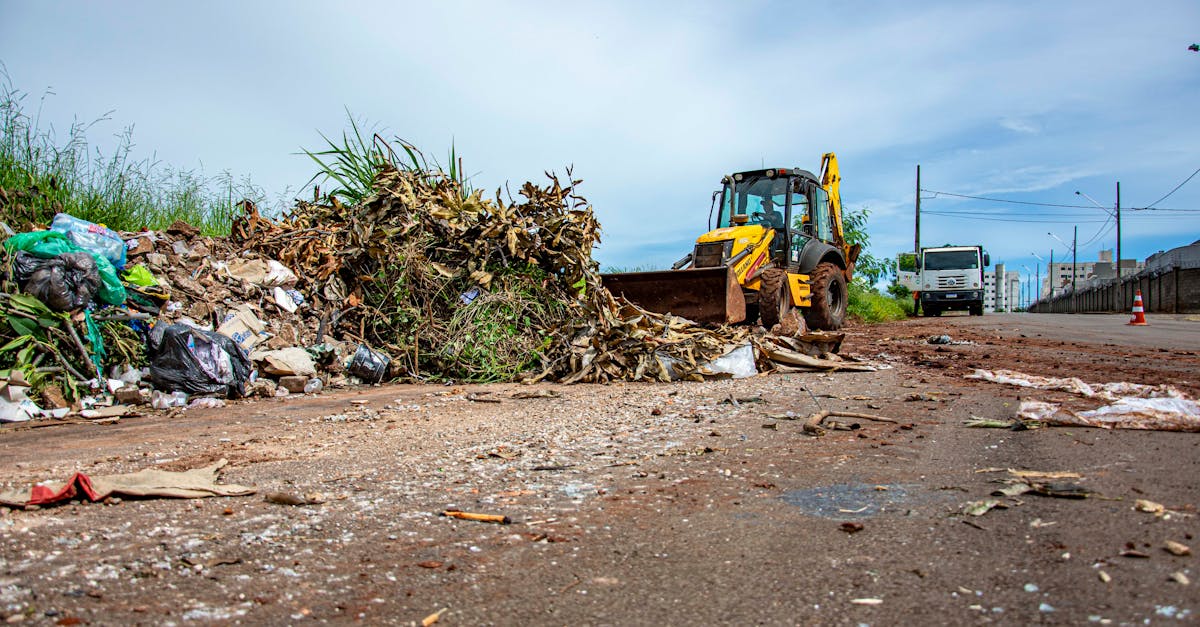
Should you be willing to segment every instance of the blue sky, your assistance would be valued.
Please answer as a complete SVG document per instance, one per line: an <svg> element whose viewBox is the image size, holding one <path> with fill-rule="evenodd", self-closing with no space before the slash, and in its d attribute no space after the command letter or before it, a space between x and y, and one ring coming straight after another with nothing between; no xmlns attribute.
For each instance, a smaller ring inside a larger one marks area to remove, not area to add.
<svg viewBox="0 0 1200 627"><path fill-rule="evenodd" d="M88 135L98 144L132 124L139 151L175 166L246 175L275 197L297 196L314 171L298 148L320 146L318 131L336 135L345 127L345 109L443 159L453 141L477 187L490 190L572 165L605 230L597 257L604 266L665 266L686 253L706 222L711 194L723 173L774 165L817 169L822 152L838 153L847 208L870 208L871 251L881 257L912 248L915 168L920 163L924 189L1025 202L1089 206L1076 189L1111 207L1120 180L1123 207L1146 207L1200 168L1200 55L1186 48L1200 39L1200 5L1192 0L1150 2L580 2L317 3L313 2L0 2L0 57L15 87L30 93L54 92L42 105L42 119L64 130L74 117L86 120L114 112ZM1070 252L1046 233L1068 240L1078 224L1080 259L1091 259L1116 241L1105 211L1006 204L925 193L922 243L981 243L1011 269L1034 268L1034 254L1067 258ZM1199 175L1157 206L1185 211L1123 211L1123 256L1139 258L1200 239Z"/></svg>

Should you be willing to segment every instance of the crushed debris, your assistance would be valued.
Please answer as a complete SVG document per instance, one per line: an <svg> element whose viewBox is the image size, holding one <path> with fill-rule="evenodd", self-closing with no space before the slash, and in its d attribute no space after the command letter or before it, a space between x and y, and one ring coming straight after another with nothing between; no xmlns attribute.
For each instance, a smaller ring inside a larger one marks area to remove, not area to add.
<svg viewBox="0 0 1200 627"><path fill-rule="evenodd" d="M971 379L979 379L992 382L1039 389L1064 391L1089 398L1098 398L1102 400L1113 401L1126 397L1149 398L1185 398L1184 394L1171 385L1158 385L1154 386L1124 382L1115 382L1100 384L1088 384L1075 377L1068 378L1044 377L1007 370L990 371L977 368L972 374L965 376Z"/></svg>
<svg viewBox="0 0 1200 627"><path fill-rule="evenodd" d="M1035 401L1022 401L1017 412L1018 420L1034 421L1055 426L1079 426L1112 429L1133 429L1190 432L1200 432L1200 405L1190 399L1176 398L1156 398L1146 399L1130 397L1094 410L1075 412L1054 403Z"/></svg>
<svg viewBox="0 0 1200 627"><path fill-rule="evenodd" d="M668 381L750 377L763 372L873 371L877 367L837 355L844 335L812 333L797 337L753 336L749 327L707 328L680 317L649 312L612 295L601 284L592 250L600 242L600 227L588 202L575 190L581 181L547 173L546 184L524 183L517 198L487 198L445 173L386 166L377 173L372 194L351 207L333 197L321 202L300 202L279 220L262 215L250 201L242 202L228 238L208 237L181 221L160 232L118 233L61 213L49 230L20 233L5 240L6 273L0 292L0 367L21 373L30 388L28 397L0 402L0 421L19 421L76 412L96 404L111 404L118 388L124 403L150 403L154 408L185 407L196 397L230 398L319 393L328 387L388 381L557 381L561 382ZM36 404L42 394L53 396L49 411ZM124 383L110 390L109 379Z"/></svg>
<svg viewBox="0 0 1200 627"><path fill-rule="evenodd" d="M1060 426L1081 426L1105 428L1200 432L1200 405L1175 387L1168 385L1148 385L1119 382L1100 384L1088 384L1077 378L1061 378L1043 377L1005 370L990 371L977 369L969 378L1038 389L1064 391L1084 397L1105 400L1111 403L1092 410L1077 412L1064 408L1061 404L1034 400L1023 400L1016 413L1015 422L1007 424L1015 429L1018 422L1026 428L1041 424ZM967 426L988 427L1005 425L986 421L973 421Z"/></svg>

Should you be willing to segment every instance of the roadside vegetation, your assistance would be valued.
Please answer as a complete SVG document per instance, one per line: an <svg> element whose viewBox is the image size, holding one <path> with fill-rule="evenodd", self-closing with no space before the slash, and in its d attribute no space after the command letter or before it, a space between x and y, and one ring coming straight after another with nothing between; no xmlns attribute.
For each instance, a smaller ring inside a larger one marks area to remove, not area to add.
<svg viewBox="0 0 1200 627"><path fill-rule="evenodd" d="M387 165L405 171L425 173L429 182L446 177L455 183L461 197L465 200L475 191L468 181L462 169L462 161L452 143L449 153L448 164L444 167L435 160L431 160L409 142L399 138L388 140L372 129L365 132L360 122L347 110L348 129L344 130L340 141L336 141L321 133L321 137L327 146L322 150L301 149L317 165L317 171L305 187L315 182L333 186L325 194L326 200L335 197L347 204L357 204L370 195L378 172Z"/></svg>
<svg viewBox="0 0 1200 627"><path fill-rule="evenodd" d="M847 313L849 317L864 323L876 323L900 320L913 315L913 305L911 296L907 289L895 284L893 269L887 259L881 259L869 253L870 238L866 231L870 210L866 207L855 210L846 210L843 215L843 229L846 240L851 244L860 244L862 250L855 267L854 277L849 286ZM893 276L893 284L884 292L875 287L878 281Z"/></svg>
<svg viewBox="0 0 1200 627"><path fill-rule="evenodd" d="M211 177L200 171L175 168L155 160L135 158L132 126L120 133L116 147L107 153L89 143L87 135L96 125L111 120L107 114L87 123L74 122L61 138L52 127L42 125L38 111L30 112L29 94L15 89L0 68L0 220L17 232L48 224L59 211L118 230L164 229L178 219L198 227L207 235L227 235L238 203L245 198L265 206L265 193L247 179L237 179L227 171ZM312 181L326 186L324 198L336 197L353 205L369 193L374 174L385 163L408 171L438 172L457 183L462 195L472 193L453 145L446 167L431 162L418 150L400 138L388 141L375 132L365 130L347 111L348 126L338 141L322 134L326 146L318 150L302 149L318 167ZM911 299L891 288L884 293L873 286L892 273L888 263L869 254L869 237L865 230L870 212L866 207L843 214L846 239L863 247L850 288L848 312L853 319L869 323L897 320L913 314ZM610 273L652 270L649 266L604 269Z"/></svg>
<svg viewBox="0 0 1200 627"><path fill-rule="evenodd" d="M120 133L116 147L107 153L89 143L87 133L100 123L109 121L108 114L87 123L74 122L62 137L40 121L40 109L29 113L29 95L14 88L0 67L0 218L17 232L50 223L55 213L62 212L118 230L164 229L176 220L186 221L209 235L227 235L235 205L246 197L262 204L264 193L247 179L237 179L227 171L211 177L200 171L173 168L153 159L136 159L131 126Z"/></svg>

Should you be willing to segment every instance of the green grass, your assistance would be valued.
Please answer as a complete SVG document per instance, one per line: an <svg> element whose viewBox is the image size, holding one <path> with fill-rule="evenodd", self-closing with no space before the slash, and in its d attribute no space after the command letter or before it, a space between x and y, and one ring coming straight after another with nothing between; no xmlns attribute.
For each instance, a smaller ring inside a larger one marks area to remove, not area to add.
<svg viewBox="0 0 1200 627"><path fill-rule="evenodd" d="M89 123L74 122L60 141L53 129L41 127L38 118L25 113L27 94L16 90L0 66L0 196L0 218L16 231L28 230L35 225L47 225L58 211L120 230L163 229L176 220L184 220L211 235L227 235L236 204L246 198L263 205L264 193L247 180L238 180L227 172L209 177L202 172L174 168L150 159L139 160L133 155L132 129L126 129L119 137L117 147L108 155L88 143L87 134L96 124L110 120L106 116Z"/></svg>
<svg viewBox="0 0 1200 627"><path fill-rule="evenodd" d="M319 133L327 148L317 151L301 149L316 165L318 170L305 186L315 182L332 184L332 188L325 193L325 199L336 197L350 204L357 204L370 196L376 174L386 165L399 169L426 173L432 181L443 175L459 184L461 197L466 200L473 191L462 169L462 162L453 143L450 148L447 168L428 158L412 144L397 137L390 141L384 139L379 132L368 129L366 136L359 121L346 109L349 130L343 130L340 144L322 133ZM399 152L392 144L400 146Z"/></svg>
<svg viewBox="0 0 1200 627"><path fill-rule="evenodd" d="M849 317L865 323L876 323L906 319L914 313L911 299L902 299L880 293L872 288L866 287L857 282L852 282L849 286L849 299L847 313Z"/></svg>

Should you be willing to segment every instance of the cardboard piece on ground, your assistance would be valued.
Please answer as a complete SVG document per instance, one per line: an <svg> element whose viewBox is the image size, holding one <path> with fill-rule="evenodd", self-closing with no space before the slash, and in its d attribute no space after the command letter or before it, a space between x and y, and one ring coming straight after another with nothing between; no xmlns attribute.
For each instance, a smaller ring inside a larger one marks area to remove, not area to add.
<svg viewBox="0 0 1200 627"><path fill-rule="evenodd" d="M265 261L258 259L244 259L236 258L228 261L225 266L225 270L228 275L254 285L261 285L269 271Z"/></svg>
<svg viewBox="0 0 1200 627"><path fill-rule="evenodd" d="M244 350L248 351L257 344L265 339L262 333L266 327L265 323L257 317L248 305L243 304L228 312L216 332L231 338Z"/></svg>
<svg viewBox="0 0 1200 627"><path fill-rule="evenodd" d="M146 469L133 473L90 477L83 473L76 473L64 482L51 481L36 484L27 488L11 490L0 493L0 504L12 507L22 507L30 505L41 505L81 498L98 501L113 495L180 498L201 498L213 496L241 496L255 493L255 488L241 485L216 483L219 470L227 464L227 460L222 459L212 465L180 472Z"/></svg>
<svg viewBox="0 0 1200 627"><path fill-rule="evenodd" d="M277 376L302 376L309 377L316 374L316 364L305 349L296 346L277 350L257 352L251 356L254 361L261 364L263 371L269 374Z"/></svg>

